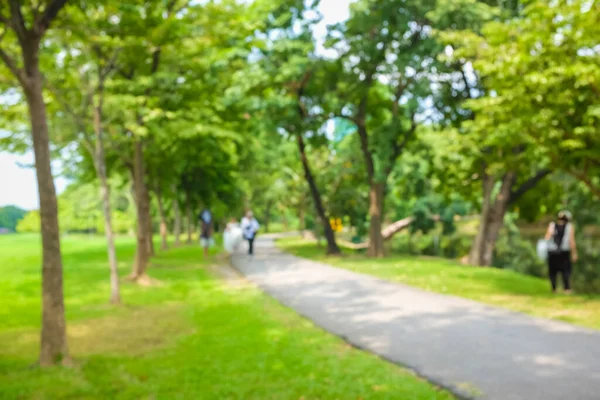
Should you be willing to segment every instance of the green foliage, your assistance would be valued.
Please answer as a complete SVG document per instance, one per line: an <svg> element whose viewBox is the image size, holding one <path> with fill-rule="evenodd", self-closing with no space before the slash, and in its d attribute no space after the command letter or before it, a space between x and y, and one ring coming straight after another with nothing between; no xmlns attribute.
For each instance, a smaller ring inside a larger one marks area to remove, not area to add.
<svg viewBox="0 0 600 400"><path fill-rule="evenodd" d="M27 213L27 211L15 206L6 206L4 207L0 207L0 228L5 228L10 230L14 232L19 221L23 219Z"/></svg>
<svg viewBox="0 0 600 400"><path fill-rule="evenodd" d="M456 232L455 219L458 216L465 216L469 208L468 204L459 196L454 196L450 201L444 200L440 195L430 195L428 196L419 198L415 203L412 214L414 221L411 225L411 232L421 232L425 234L432 230L436 227L436 222L438 218L442 225L442 235L448 235Z"/></svg>
<svg viewBox="0 0 600 400"><path fill-rule="evenodd" d="M24 217L24 218L19 221L16 227L16 231L20 233L39 233L41 228L40 223L41 223L39 211L29 211Z"/></svg>
<svg viewBox="0 0 600 400"><path fill-rule="evenodd" d="M58 198L60 230L65 233L104 233L104 222L102 214L102 206L98 194L100 190L96 184L78 184L69 186ZM113 232L117 234L128 234L134 232L135 226L135 210L127 188L120 188L113 182L112 201ZM40 232L40 222L39 211L30 211L17 225L17 232Z"/></svg>
<svg viewBox="0 0 600 400"><path fill-rule="evenodd" d="M598 183L598 167L599 142L596 138L600 122L597 110L598 83L600 79L599 55L594 38L600 34L597 17L600 12L600 4L583 0L550 3L543 1L534 1L527 4L521 17L505 22L491 22L483 28L483 37L472 37L466 51L475 50L474 65L488 89L485 96L469 102L469 107L478 115L471 127L486 134L485 145L503 148L519 146L517 160L551 160L552 166L572 174L589 187L596 195L600 194ZM509 154L504 150L503 158Z"/></svg>
<svg viewBox="0 0 600 400"><path fill-rule="evenodd" d="M531 241L524 240L517 236L510 236L504 235L498 240L495 251L493 265L499 268L509 269L520 273L537 277L547 277L547 264L539 258L536 251L535 246Z"/></svg>

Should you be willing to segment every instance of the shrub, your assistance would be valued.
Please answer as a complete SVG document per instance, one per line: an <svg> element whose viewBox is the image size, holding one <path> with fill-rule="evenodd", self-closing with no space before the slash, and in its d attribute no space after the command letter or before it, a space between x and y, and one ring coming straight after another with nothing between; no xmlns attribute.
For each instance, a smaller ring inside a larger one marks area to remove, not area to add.
<svg viewBox="0 0 600 400"><path fill-rule="evenodd" d="M447 236L443 236L441 239L441 245L442 255L447 258L451 258L453 259L460 258L468 254L469 254L472 245L473 239L472 237L467 235L455 233L455 234Z"/></svg>
<svg viewBox="0 0 600 400"><path fill-rule="evenodd" d="M587 241L581 238L578 238L578 242L579 258L578 262L573 265L572 282L574 290L580 293L600 293L600 251L597 245L591 241Z"/></svg>
<svg viewBox="0 0 600 400"><path fill-rule="evenodd" d="M507 236L503 234L499 239L496 245L494 256L493 265L499 268L510 269L523 274L539 277L547 277L547 272L546 263L538 257L536 250L531 242L527 241L516 235Z"/></svg>

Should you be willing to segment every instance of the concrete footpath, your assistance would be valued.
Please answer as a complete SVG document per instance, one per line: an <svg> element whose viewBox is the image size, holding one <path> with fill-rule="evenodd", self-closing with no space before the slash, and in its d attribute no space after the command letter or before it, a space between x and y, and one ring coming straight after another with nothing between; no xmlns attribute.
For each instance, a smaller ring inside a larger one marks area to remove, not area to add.
<svg viewBox="0 0 600 400"><path fill-rule="evenodd" d="M531 317L455 297L436 294L284 254L277 249L272 239L262 237L255 242L256 254L252 260L243 254L234 255L233 262L236 268L270 295L330 332L342 337L352 344L414 370L422 376L466 398L502 400L600 400L600 332L577 327L564 323Z"/></svg>

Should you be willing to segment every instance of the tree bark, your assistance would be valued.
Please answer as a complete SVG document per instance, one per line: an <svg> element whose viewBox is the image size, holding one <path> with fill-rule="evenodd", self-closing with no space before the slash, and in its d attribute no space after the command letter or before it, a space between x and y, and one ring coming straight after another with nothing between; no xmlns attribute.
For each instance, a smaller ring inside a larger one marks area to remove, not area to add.
<svg viewBox="0 0 600 400"><path fill-rule="evenodd" d="M305 230L305 205L303 200L299 206L298 214L299 224L299 229L300 233L303 233Z"/></svg>
<svg viewBox="0 0 600 400"><path fill-rule="evenodd" d="M296 134L297 143L304 172L305 178L309 186L310 190L316 210L318 216L324 229L325 237L327 241L327 254L332 255L341 253L336 241L335 236L328 219L323 205L320 193L310 167L306 154L304 141L301 134Z"/></svg>
<svg viewBox="0 0 600 400"><path fill-rule="evenodd" d="M492 197L492 193L494 185L494 178L485 174L483 184L484 202L477 235L470 253L469 262L471 265L482 266L491 266L493 261L493 255L495 247L500 231L503 227L504 217L508 209L511 198L511 193L516 177L515 172L508 172L503 176L500 191L494 200Z"/></svg>
<svg viewBox="0 0 600 400"><path fill-rule="evenodd" d="M181 226L181 216L179 202L177 196L177 187L173 183L172 189L174 198L173 199L174 221L174 227L173 232L174 230L175 241L174 246L180 246Z"/></svg>
<svg viewBox="0 0 600 400"><path fill-rule="evenodd" d="M145 203L144 208L146 211L147 215L145 216L145 220L147 224L147 229L146 242L148 250L148 256L152 258L155 254L153 238L153 225L151 213L151 207L150 192L147 186L144 181L144 201Z"/></svg>
<svg viewBox="0 0 600 400"><path fill-rule="evenodd" d="M161 246L161 250L168 250L168 242L167 237L168 233L167 228L167 223L163 203L160 187L158 184L156 187L156 194L158 205L160 221L160 226Z"/></svg>
<svg viewBox="0 0 600 400"><path fill-rule="evenodd" d="M474 266L481 266L483 261L484 245L488 230L488 217L492 204L492 193L494 185L494 178L483 172L482 190L483 192L483 201L482 208L478 230L470 251L468 263Z"/></svg>
<svg viewBox="0 0 600 400"><path fill-rule="evenodd" d="M512 188L515 182L516 174L513 172L507 172L503 178L502 185L499 193L496 197L494 204L488 217L488 227L484 242L482 258L482 265L487 266L491 266L493 261L493 255L499 234L504 222L504 217L507 211L511 195Z"/></svg>
<svg viewBox="0 0 600 400"><path fill-rule="evenodd" d="M27 81L24 87L30 116L37 179L40 203L40 210L42 245L42 317L41 340L40 365L47 366L69 359L68 352L63 291L63 272L56 193L51 168L46 108L43 97L42 88L43 78L39 69L39 60L38 56L39 40L29 40L23 50L27 73Z"/></svg>
<svg viewBox="0 0 600 400"><path fill-rule="evenodd" d="M370 193L370 206L369 211L370 219L369 242L369 247L367 253L368 256L373 257L383 257L385 252L384 249L384 241L382 233L385 183L379 182L371 184Z"/></svg>
<svg viewBox="0 0 600 400"><path fill-rule="evenodd" d="M365 163L370 186L370 192L369 199L370 203L369 210L370 223L369 232L369 245L367 253L368 257L383 257L384 253L383 238L381 233L383 221L383 211L386 181L377 182L375 174L375 166L371 152L369 148L369 142L367 130L363 116L357 122L357 129L359 136L362 151Z"/></svg>
<svg viewBox="0 0 600 400"><path fill-rule="evenodd" d="M99 103L94 108L94 127L96 135L96 144L94 158L94 162L100 183L106 239L110 273L111 294L110 301L113 304L120 304L121 301L120 296L119 279L118 266L112 224L110 193L110 189L107 178L105 151L103 139L102 114L102 102L100 97Z"/></svg>
<svg viewBox="0 0 600 400"><path fill-rule="evenodd" d="M191 197L189 191L186 191L186 208L187 230L187 244L192 244L193 225L192 220L192 216Z"/></svg>
<svg viewBox="0 0 600 400"><path fill-rule="evenodd" d="M134 144L134 161L133 176L137 214L137 243L135 260L133 270L131 276L132 280L139 280L145 276L149 257L148 251L147 230L149 225L147 219L149 212L145 192L147 190L144 180L144 176L143 143L139 138Z"/></svg>

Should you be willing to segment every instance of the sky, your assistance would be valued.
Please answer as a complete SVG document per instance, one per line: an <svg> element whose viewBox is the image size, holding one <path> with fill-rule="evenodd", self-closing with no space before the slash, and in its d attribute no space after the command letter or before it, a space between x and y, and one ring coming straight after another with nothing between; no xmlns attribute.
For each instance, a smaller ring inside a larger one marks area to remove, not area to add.
<svg viewBox="0 0 600 400"><path fill-rule="evenodd" d="M38 209L39 205L38 195L35 171L31 166L33 163L33 153L28 153L21 156L15 155L0 151L0 207L8 205L15 205L28 210ZM323 38L326 32L326 26L332 24L343 21L348 18L348 7L352 0L321 0L320 11L323 16L323 20L316 28L314 33L316 38ZM68 183L64 178L56 177L55 182L58 193L62 192Z"/></svg>

